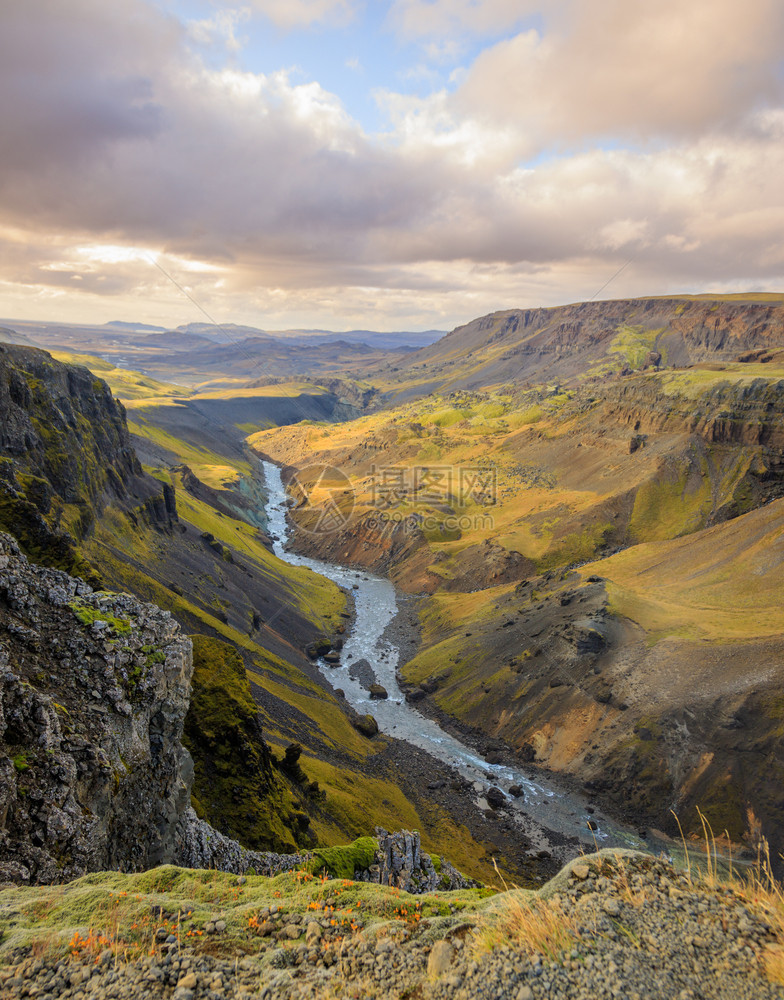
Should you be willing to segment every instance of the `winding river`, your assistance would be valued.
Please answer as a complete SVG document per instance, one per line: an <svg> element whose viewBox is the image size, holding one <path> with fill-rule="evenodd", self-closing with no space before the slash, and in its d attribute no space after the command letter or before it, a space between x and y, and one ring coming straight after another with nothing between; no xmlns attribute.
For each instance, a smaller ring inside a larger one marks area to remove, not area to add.
<svg viewBox="0 0 784 1000"><path fill-rule="evenodd" d="M286 547L290 533L287 519L288 499L278 466L264 460L263 467L268 494L266 513L275 553L283 562L307 567L352 592L355 604L355 617L343 647L339 666L318 662L330 685L343 690L349 703L361 714L373 714L381 731L424 750L458 772L471 783L478 808L489 810L486 795L490 787L500 788L508 797L508 814L531 841L533 850L553 850L550 832L579 838L585 845L639 847L644 849L649 845L607 819L598 809L590 815L585 800L548 782L541 775L504 765L492 765L406 702L396 678L400 649L383 634L399 610L394 586L388 579L291 553ZM377 681L390 694L387 700L372 700L360 680L352 675L351 665L365 659L370 665ZM517 800L509 795L510 786L521 785L525 794ZM599 826L595 831L588 828L589 819Z"/></svg>

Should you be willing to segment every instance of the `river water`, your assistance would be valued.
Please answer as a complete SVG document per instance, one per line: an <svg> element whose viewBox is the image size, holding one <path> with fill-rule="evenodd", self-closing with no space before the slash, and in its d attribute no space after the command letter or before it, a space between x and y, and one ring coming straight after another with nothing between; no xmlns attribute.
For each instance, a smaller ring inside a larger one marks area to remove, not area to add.
<svg viewBox="0 0 784 1000"><path fill-rule="evenodd" d="M263 467L268 495L266 513L275 555L289 564L307 567L353 593L356 617L345 640L338 667L319 660L320 668L331 685L344 691L348 702L361 714L371 713L375 718L381 731L424 750L451 767L472 783L476 805L488 811L485 794L492 785L508 795L509 815L531 841L533 850L553 850L550 832L579 838L585 845L639 847L644 850L647 845L630 832L612 823L598 809L591 815L586 810L587 801L548 782L538 773L504 765L492 765L406 702L397 681L399 648L383 634L399 610L394 585L387 579L292 553L286 547L289 538L288 499L278 466L264 460ZM366 659L378 681L390 694L387 700L371 700L365 687L351 675L351 663ZM517 800L507 794L511 785L521 785L525 795ZM594 832L588 828L589 819L599 825Z"/></svg>

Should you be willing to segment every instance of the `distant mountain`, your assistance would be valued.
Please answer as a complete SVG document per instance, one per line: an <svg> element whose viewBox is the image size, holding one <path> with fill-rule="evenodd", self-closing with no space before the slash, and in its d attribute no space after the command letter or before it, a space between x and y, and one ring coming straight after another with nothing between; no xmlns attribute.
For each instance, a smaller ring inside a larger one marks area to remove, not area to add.
<svg viewBox="0 0 784 1000"><path fill-rule="evenodd" d="M354 343L365 343L374 347L394 350L404 347L422 348L433 343L445 335L447 331L440 330L383 332L366 330L355 330L338 333L316 329L310 330L289 330L272 332L273 336L286 339L299 339L309 343L334 343L337 336L341 342Z"/></svg>
<svg viewBox="0 0 784 1000"><path fill-rule="evenodd" d="M148 331L149 332L161 332L165 331L165 327L158 326L140 323L121 321L111 321L104 324L104 326L114 329L125 331L140 332Z"/></svg>
<svg viewBox="0 0 784 1000"><path fill-rule="evenodd" d="M192 332L186 332L178 330L171 330L166 332L151 334L145 337L142 343L142 347L189 351L195 348L211 347L215 346L215 341L210 337Z"/></svg>
<svg viewBox="0 0 784 1000"><path fill-rule="evenodd" d="M338 332L321 329L290 329L269 331L236 324L223 324L191 323L177 327L176 332L199 335L218 343L235 342L248 338L260 338L307 344L341 343L346 344L365 344L377 349L397 349L404 346L419 348L429 345L445 335L446 331L432 330L417 332L404 331L386 332L367 330L357 330Z"/></svg>
<svg viewBox="0 0 784 1000"><path fill-rule="evenodd" d="M234 343L250 338L274 339L267 332L251 326L241 325L230 323L218 325L200 322L179 325L173 332L198 336L219 344Z"/></svg>
<svg viewBox="0 0 784 1000"><path fill-rule="evenodd" d="M25 336L16 332L15 330L5 327L0 327L0 343L4 343L31 346L36 346L32 340Z"/></svg>

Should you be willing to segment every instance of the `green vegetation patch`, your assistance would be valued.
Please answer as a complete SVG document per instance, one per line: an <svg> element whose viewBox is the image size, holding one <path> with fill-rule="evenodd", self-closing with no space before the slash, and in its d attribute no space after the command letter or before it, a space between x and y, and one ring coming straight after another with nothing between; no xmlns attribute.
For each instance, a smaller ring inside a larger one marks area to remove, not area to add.
<svg viewBox="0 0 784 1000"><path fill-rule="evenodd" d="M219 639L203 635L193 635L194 667L191 702L185 722L183 741L194 761L195 778L193 790L194 804L213 826L250 848L261 850L292 851L297 847L296 833L303 827L290 790L275 769L258 720L258 707L252 696L243 660L236 648Z"/></svg>
<svg viewBox="0 0 784 1000"><path fill-rule="evenodd" d="M397 889L340 879L319 878L303 870L270 878L249 874L242 886L235 875L211 870L192 870L166 866L138 874L104 872L87 875L66 885L0 889L0 962L5 960L21 947L32 947L37 956L56 965L56 960L71 955L91 964L106 948L121 958L145 955L163 958L158 932L174 935L182 945L214 955L235 957L257 951L260 911L274 903L283 914L323 915L348 933L368 927L385 934L425 918L442 920L457 912L468 919L484 907L493 890L475 889L413 896ZM219 936L206 936L205 925L219 912L227 927Z"/></svg>
<svg viewBox="0 0 784 1000"><path fill-rule="evenodd" d="M647 329L642 326L633 326L624 324L618 327L609 347L610 353L619 354L625 358L631 368L638 369L644 364L648 353L655 349L656 340L661 330L653 330Z"/></svg>
<svg viewBox="0 0 784 1000"><path fill-rule="evenodd" d="M131 622L126 618L122 618L100 608L79 599L73 599L68 606L83 626L90 626L97 622L104 622L110 630L120 635L127 635L131 630Z"/></svg>
<svg viewBox="0 0 784 1000"><path fill-rule="evenodd" d="M373 837L360 837L351 844L346 846L321 848L314 850L312 860L308 862L307 869L311 874L317 875L326 874L333 878L354 879L355 872L365 870L375 862L375 854L378 849L378 842Z"/></svg>

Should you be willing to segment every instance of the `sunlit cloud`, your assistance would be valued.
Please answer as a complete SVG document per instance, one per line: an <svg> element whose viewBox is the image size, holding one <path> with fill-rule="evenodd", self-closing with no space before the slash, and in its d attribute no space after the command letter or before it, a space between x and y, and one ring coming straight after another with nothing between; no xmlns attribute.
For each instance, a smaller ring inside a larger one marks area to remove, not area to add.
<svg viewBox="0 0 784 1000"><path fill-rule="evenodd" d="M219 7L209 20L181 22L143 0L108 5L97 0L29 0L6 9L0 41L0 88L16 98L0 106L0 313L29 316L56 301L59 316L171 322L193 308L176 283L221 319L267 326L447 327L486 310L588 298L631 259L608 289L614 295L784 284L784 106L779 65L784 9L772 0L747 0L742 9L729 0L621 4L620 0L577 0L549 5L535 27L519 18L542 13L534 4L398 2L390 6L400 32L416 39L417 95L406 94L396 66L375 96L384 126L371 133L354 118L339 94L303 70L244 62L232 48L269 16L291 31L360 18L363 6L325 1L295 4L255 3L253 17ZM460 52L468 32L478 54L448 73L428 44L453 43ZM337 69L356 87L371 86L372 59L342 55Z"/></svg>
<svg viewBox="0 0 784 1000"><path fill-rule="evenodd" d="M265 15L278 26L288 29L318 25L343 25L351 21L356 12L356 4L350 0L251 0L254 8Z"/></svg>

